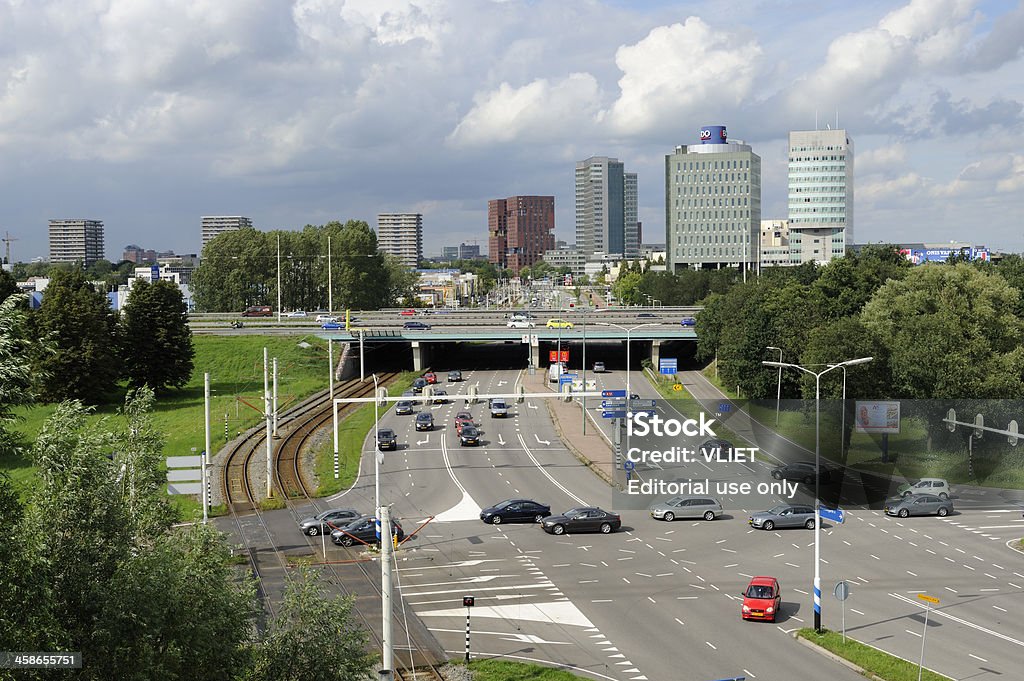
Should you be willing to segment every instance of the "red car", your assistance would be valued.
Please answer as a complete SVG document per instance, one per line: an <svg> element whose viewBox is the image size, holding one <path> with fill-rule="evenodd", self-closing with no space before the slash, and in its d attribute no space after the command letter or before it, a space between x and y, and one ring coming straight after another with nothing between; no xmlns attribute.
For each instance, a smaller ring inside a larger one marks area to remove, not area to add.
<svg viewBox="0 0 1024 681"><path fill-rule="evenodd" d="M461 435L463 427L466 425L475 425L472 417L469 412L460 412L456 414L454 421L456 429L458 434Z"/></svg>
<svg viewBox="0 0 1024 681"><path fill-rule="evenodd" d="M760 619L775 622L781 606L781 590L778 580L773 577L759 576L752 579L743 595L743 600L741 612L743 619Z"/></svg>
<svg viewBox="0 0 1024 681"><path fill-rule="evenodd" d="M423 378L427 381L428 384L437 384L437 379L436 375L432 372L428 372L423 374Z"/></svg>
<svg viewBox="0 0 1024 681"><path fill-rule="evenodd" d="M399 314L401 316L414 316L415 314L415 310L413 309L404 309L406 310L402 310Z"/></svg>

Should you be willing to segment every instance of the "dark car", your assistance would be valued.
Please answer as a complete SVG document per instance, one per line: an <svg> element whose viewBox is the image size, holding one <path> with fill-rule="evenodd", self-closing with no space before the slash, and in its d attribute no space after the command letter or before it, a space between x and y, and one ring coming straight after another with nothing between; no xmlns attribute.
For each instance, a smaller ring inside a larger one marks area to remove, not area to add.
<svg viewBox="0 0 1024 681"><path fill-rule="evenodd" d="M417 395L421 394L423 390L428 384L425 378L419 377L413 380L412 387L413 393Z"/></svg>
<svg viewBox="0 0 1024 681"><path fill-rule="evenodd" d="M700 455L716 456L726 457L732 451L733 447L732 443L722 438L707 438L700 446L698 453Z"/></svg>
<svg viewBox="0 0 1024 681"><path fill-rule="evenodd" d="M434 389L432 395L432 400L434 404L444 404L448 403L448 395L445 389Z"/></svg>
<svg viewBox="0 0 1024 681"><path fill-rule="evenodd" d="M396 415L409 415L413 413L413 403L408 400L397 401L395 408Z"/></svg>
<svg viewBox="0 0 1024 681"><path fill-rule="evenodd" d="M465 425L461 430L459 437L460 437L460 446L476 446L480 444L480 431L475 426L469 425Z"/></svg>
<svg viewBox="0 0 1024 681"><path fill-rule="evenodd" d="M891 500L886 505L885 514L905 518L912 515L937 515L943 518L953 512L953 502L948 499L943 499L936 495L930 494L917 494Z"/></svg>
<svg viewBox="0 0 1024 681"><path fill-rule="evenodd" d="M541 522L551 514L549 506L531 500L521 499L512 499L500 502L491 507L483 509L480 514L480 518L484 523L499 524L506 522Z"/></svg>
<svg viewBox="0 0 1024 681"><path fill-rule="evenodd" d="M654 314L647 312L643 312L638 314L637 313L637 318L655 318L658 316Z"/></svg>
<svg viewBox="0 0 1024 681"><path fill-rule="evenodd" d="M387 449L392 450L397 450L397 437L394 431L390 429L381 429L377 431L377 439L379 449L383 450Z"/></svg>
<svg viewBox="0 0 1024 681"><path fill-rule="evenodd" d="M351 508L340 508L326 510L314 516L305 518L298 522L299 528L306 534L313 536L344 526L356 519L362 517L363 513Z"/></svg>
<svg viewBox="0 0 1024 681"><path fill-rule="evenodd" d="M619 529L622 525L620 516L597 507L580 507L571 509L561 515L548 517L543 520L542 527L546 532L557 535L576 532L599 532L607 534Z"/></svg>
<svg viewBox="0 0 1024 681"><path fill-rule="evenodd" d="M376 536L376 517L362 517L332 532L331 538L334 543L343 546L350 546L361 542L369 544L379 543ZM403 529L397 520L391 519L392 532L397 538L401 542L405 537Z"/></svg>
<svg viewBox="0 0 1024 681"><path fill-rule="evenodd" d="M434 423L433 416L428 412L420 412L415 419L415 429L418 431L432 431L434 428Z"/></svg>
<svg viewBox="0 0 1024 681"><path fill-rule="evenodd" d="M462 373L460 370L452 370L448 372L447 378L448 382L459 382L463 380Z"/></svg>
<svg viewBox="0 0 1024 681"><path fill-rule="evenodd" d="M815 464L812 462L794 462L796 463L785 464L772 470L771 475L777 480L796 480L808 485L814 484L815 476ZM827 483L831 477L828 469L823 466L820 469L820 482Z"/></svg>
<svg viewBox="0 0 1024 681"><path fill-rule="evenodd" d="M420 330L431 330L431 325L422 322L416 321L408 321L403 324L403 329Z"/></svg>

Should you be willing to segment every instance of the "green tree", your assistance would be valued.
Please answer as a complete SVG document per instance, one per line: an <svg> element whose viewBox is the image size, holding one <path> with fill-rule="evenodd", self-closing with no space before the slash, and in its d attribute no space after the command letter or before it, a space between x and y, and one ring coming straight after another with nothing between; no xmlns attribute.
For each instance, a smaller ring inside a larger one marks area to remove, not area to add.
<svg viewBox="0 0 1024 681"><path fill-rule="evenodd" d="M644 302L645 297L640 289L642 275L631 271L627 272L620 271L618 278L612 285L612 292L620 302L621 304L628 305L640 304Z"/></svg>
<svg viewBox="0 0 1024 681"><path fill-rule="evenodd" d="M138 279L133 285L123 309L119 325L123 373L132 388L147 385L157 391L172 387L179 388L187 384L191 377L195 352L187 317L187 308L179 287L168 281L150 282Z"/></svg>
<svg viewBox="0 0 1024 681"><path fill-rule="evenodd" d="M920 399L993 398L1017 398L1024 392L1024 323L1017 315L1020 293L997 274L982 272L968 264L952 265L927 265L911 269L902 280L891 280L880 288L864 308L862 318L865 326L877 335L890 354L890 368L895 396Z"/></svg>
<svg viewBox="0 0 1024 681"><path fill-rule="evenodd" d="M333 279L336 295L342 308L369 310L379 309L385 300L389 285L384 260L378 249L376 235L366 222L350 220L343 226L336 222L325 226L335 234L332 239L335 256L333 261L338 270Z"/></svg>
<svg viewBox="0 0 1024 681"><path fill-rule="evenodd" d="M415 299L415 289L420 277L414 270L407 267L395 256L391 254L382 254L388 285L384 298L382 307L391 307L399 305L407 306L412 305Z"/></svg>
<svg viewBox="0 0 1024 681"><path fill-rule="evenodd" d="M276 242L271 244L266 234L250 227L221 233L207 243L202 252L202 260L192 275L191 286L197 309L201 311L240 311L251 305L276 305Z"/></svg>
<svg viewBox="0 0 1024 681"><path fill-rule="evenodd" d="M19 292L15 278L5 269L0 269L0 301L4 300L11 295Z"/></svg>
<svg viewBox="0 0 1024 681"><path fill-rule="evenodd" d="M353 615L354 597L327 599L311 571L304 570L287 585L284 601L278 616L271 624L270 630L254 648L254 662L246 681L292 681L298 679L320 679L324 681L355 681L369 678L377 656L366 653L367 632L355 622Z"/></svg>
<svg viewBox="0 0 1024 681"><path fill-rule="evenodd" d="M814 286L829 303L823 310L828 319L837 319L858 314L875 292L890 279L902 279L910 269L910 264L898 251L897 247L892 245L866 245L860 251L832 261L820 270Z"/></svg>
<svg viewBox="0 0 1024 681"><path fill-rule="evenodd" d="M113 389L119 374L115 340L116 318L105 295L97 291L80 270L59 270L54 273L43 295L41 307L33 317L32 332L40 342L32 347L33 366L40 380L40 396L47 401L78 399L88 403L97 403L106 399Z"/></svg>
<svg viewBox="0 0 1024 681"><path fill-rule="evenodd" d="M872 357L872 362L847 368L847 395L849 399L881 399L891 396L891 378L889 372L889 352L878 337L856 316L827 322L810 330L798 359L801 364L822 366L863 357ZM821 397L829 399L842 399L842 374L841 370L830 374L821 382ZM802 391L804 399L814 399L815 386L813 378L805 376L802 381Z"/></svg>
<svg viewBox="0 0 1024 681"><path fill-rule="evenodd" d="M5 298L0 304L0 453L14 453L18 448L9 428L16 419L13 408L30 404L34 401L34 378L29 356L32 345L26 323L27 314L21 305L25 296L16 295Z"/></svg>

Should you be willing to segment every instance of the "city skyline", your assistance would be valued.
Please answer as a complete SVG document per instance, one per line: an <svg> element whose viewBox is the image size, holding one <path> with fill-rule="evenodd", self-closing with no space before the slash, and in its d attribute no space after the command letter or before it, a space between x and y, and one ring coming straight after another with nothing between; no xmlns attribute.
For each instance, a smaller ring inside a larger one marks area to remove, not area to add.
<svg viewBox="0 0 1024 681"><path fill-rule="evenodd" d="M500 195L553 195L557 239L573 241L573 163L588 156L618 157L638 178L638 217L651 243L664 241L664 150L692 142L701 125L720 124L736 131L763 160L762 217L786 219L788 132L842 127L857 141L856 243L970 240L1006 251L1024 250L1019 218L1024 202L1024 73L1019 36L1024 30L1024 5L1002 1L939 0L906 2L825 3L806 13L798 6L735 6L726 14L711 2L485 3L451 1L416 5L395 0L371 4L298 1L290 5L193 7L138 3L105 7L24 3L7 9L0 35L9 47L0 57L7 88L0 100L2 176L8 199L0 209L0 231L11 232L15 261L47 255L47 220L89 215L104 222L108 246L138 243L177 252L198 251L197 217L246 214L259 229L296 229L333 220L361 219L374 226L376 214L394 207L424 215L426 252L448 244L487 239L487 199Z"/></svg>

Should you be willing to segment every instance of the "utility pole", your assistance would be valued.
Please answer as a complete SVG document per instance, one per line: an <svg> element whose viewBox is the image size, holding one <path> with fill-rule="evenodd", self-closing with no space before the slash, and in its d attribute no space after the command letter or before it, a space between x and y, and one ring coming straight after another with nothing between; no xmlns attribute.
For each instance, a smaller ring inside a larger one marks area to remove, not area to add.
<svg viewBox="0 0 1024 681"><path fill-rule="evenodd" d="M272 406L273 420L273 436L278 438L278 372L277 359L276 356L273 360L273 402Z"/></svg>
<svg viewBox="0 0 1024 681"><path fill-rule="evenodd" d="M271 398L269 386L268 365L268 350L265 346L264 351L264 400L266 431L266 495L268 499L272 496L272 477L273 473L272 462L272 440L271 407Z"/></svg>
<svg viewBox="0 0 1024 681"><path fill-rule="evenodd" d="M205 427L205 448L201 462L202 478L202 496L203 522L205 525L208 521L208 507L209 503L208 484L208 476L207 463L211 454L210 415L210 377L209 373L204 373L204 405Z"/></svg>
<svg viewBox="0 0 1024 681"><path fill-rule="evenodd" d="M280 234L277 237L277 318L279 325L281 322L281 265L280 242Z"/></svg>
<svg viewBox="0 0 1024 681"><path fill-rule="evenodd" d="M393 611L392 602L392 585L391 566L393 543L390 518L390 507L385 505L378 509L380 521L380 531L382 594L382 660L381 679L391 679L393 668L393 644L391 620Z"/></svg>
<svg viewBox="0 0 1024 681"><path fill-rule="evenodd" d="M329 234L327 238L328 244L328 300L329 298L328 307L328 315L333 314L333 299L332 295L333 293L332 280L331 257L331 237Z"/></svg>

